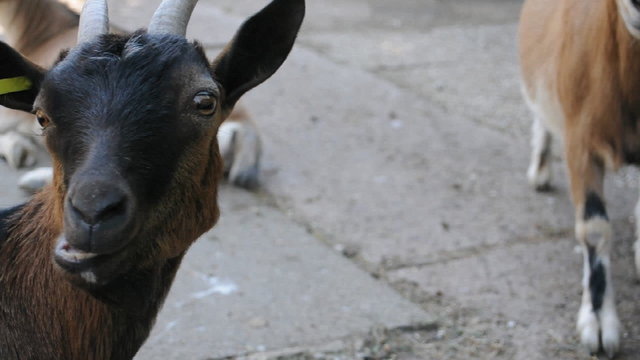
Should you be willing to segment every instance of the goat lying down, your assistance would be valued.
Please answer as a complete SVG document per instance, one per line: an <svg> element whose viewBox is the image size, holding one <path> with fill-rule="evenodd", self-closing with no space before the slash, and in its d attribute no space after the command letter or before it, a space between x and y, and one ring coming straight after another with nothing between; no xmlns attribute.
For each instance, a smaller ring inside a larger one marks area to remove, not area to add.
<svg viewBox="0 0 640 360"><path fill-rule="evenodd" d="M217 188L223 169L216 136L219 128L241 96L271 76L285 60L291 49L305 13L305 0L274 0L243 24L229 46L211 63L199 44L185 41L185 29L197 0L163 0L147 29L124 35L108 34L107 6L105 0L87 0L80 19L77 46L62 54L50 70L44 70L4 43L0 43L0 105L35 113L53 162L53 182L25 204L0 212L0 359L121 360L132 359L146 338L183 257L192 242L216 223L218 217Z"/></svg>
<svg viewBox="0 0 640 360"><path fill-rule="evenodd" d="M564 140L564 149L575 213L575 235L582 248L584 260L582 302L578 315L577 328L582 344L593 354L603 349L611 358L618 351L620 340L620 324L617 313L612 279L610 254L613 237L604 199L603 184L606 169L614 170L626 164L640 164L640 49L640 3L636 0L526 0L522 13L519 34L520 54L525 96L534 114L533 135L533 151L528 173L529 180L537 189L546 189L550 183L551 142L554 135ZM640 273L640 241L635 241L636 267ZM638 236L640 236L640 203L636 210Z"/></svg>
<svg viewBox="0 0 640 360"><path fill-rule="evenodd" d="M47 67L53 64L61 50L75 46L78 27L78 15L63 4L53 0L0 0L0 25L4 27L8 44L39 66ZM218 134L219 143L225 166L225 174L231 183L246 188L253 188L257 186L261 153L261 143L259 134L255 125L250 118L246 110L238 107L222 125ZM0 108L0 154L12 168L32 167L35 163L38 147L34 141L38 126L29 114L8 109ZM53 171L49 168L39 168L24 175L19 182L20 187L30 192L34 192L50 182Z"/></svg>

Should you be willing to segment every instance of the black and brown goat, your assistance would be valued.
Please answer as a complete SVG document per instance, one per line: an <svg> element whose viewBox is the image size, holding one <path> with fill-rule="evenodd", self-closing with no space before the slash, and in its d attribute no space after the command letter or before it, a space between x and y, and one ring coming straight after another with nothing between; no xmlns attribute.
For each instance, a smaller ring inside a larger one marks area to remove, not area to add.
<svg viewBox="0 0 640 360"><path fill-rule="evenodd" d="M304 16L305 0L274 0L242 25L234 39L218 58L210 64L199 44L186 42L184 33L196 0L165 0L156 12L147 31L139 31L129 35L108 35L106 3L102 0L88 0L82 12L77 46L62 56L48 72L32 64L7 45L0 43L0 76L4 82L0 105L35 113L44 130L46 144L54 163L54 183L23 205L0 213L0 359L131 359L147 337L157 313L167 293L182 258L192 242L214 225L218 217L217 184L223 169L216 136L217 130L236 102L246 92L271 76L288 56Z"/></svg>
<svg viewBox="0 0 640 360"><path fill-rule="evenodd" d="M0 0L0 23L3 27L7 43L31 61L42 67L48 67L53 64L62 50L73 47L76 43L79 20L78 15L64 4L56 0ZM225 175L231 184L252 189L258 185L258 181L261 153L261 141L259 131L246 110L238 105L220 127L218 134L218 140L225 167ZM9 109L4 108L0 110L0 154L12 168L30 167L35 163L38 151L33 134L38 126L29 114ZM19 186L32 193L51 181L52 168L41 168L26 173L20 180Z"/></svg>

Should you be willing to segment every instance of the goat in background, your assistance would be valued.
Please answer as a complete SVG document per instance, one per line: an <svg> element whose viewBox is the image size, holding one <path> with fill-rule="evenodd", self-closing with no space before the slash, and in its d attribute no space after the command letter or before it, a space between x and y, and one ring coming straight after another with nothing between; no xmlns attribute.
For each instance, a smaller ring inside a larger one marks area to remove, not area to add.
<svg viewBox="0 0 640 360"><path fill-rule="evenodd" d="M610 358L618 351L620 340L620 324L617 313L611 271L610 255L613 237L604 201L603 184L606 169L615 170L626 164L640 164L640 49L640 3L636 0L527 0L522 11L519 33L520 54L525 96L534 114L533 135L533 151L528 173L530 182L538 189L546 189L550 184L551 141L553 135L564 140L564 148L575 212L575 228L576 238L582 247L584 260L582 303L578 314L577 327L582 344L593 354L603 349ZM640 240L635 243L636 267L640 273ZM640 202L636 209L637 236L640 236Z"/></svg>
<svg viewBox="0 0 640 360"><path fill-rule="evenodd" d="M4 27L7 42L34 63L43 67L50 67L56 59L60 51L75 46L78 27L78 15L63 4L55 0L0 0L0 25ZM221 126L218 136L219 143L225 166L225 175L232 184L246 188L256 188L258 181L261 152L261 142L258 130L245 109L238 107ZM0 154L13 169L35 166L38 147L33 140L38 126L28 114L8 109L0 109ZM51 181L53 170L49 168L40 168L27 173L19 181L20 187L33 193Z"/></svg>
<svg viewBox="0 0 640 360"><path fill-rule="evenodd" d="M304 16L305 0L274 0L243 24L231 43L212 63L208 61L201 45L185 41L186 26L197 0L163 0L147 29L126 35L108 34L107 6L105 0L88 0L79 21L78 45L61 55L48 72L5 44L0 42L0 78L4 80L0 104L17 110L34 111L53 161L53 182L23 205L0 212L0 359L131 360L147 337L181 261L192 242L215 224L218 218L217 188L223 169L216 134L241 95L270 77L288 56Z"/></svg>

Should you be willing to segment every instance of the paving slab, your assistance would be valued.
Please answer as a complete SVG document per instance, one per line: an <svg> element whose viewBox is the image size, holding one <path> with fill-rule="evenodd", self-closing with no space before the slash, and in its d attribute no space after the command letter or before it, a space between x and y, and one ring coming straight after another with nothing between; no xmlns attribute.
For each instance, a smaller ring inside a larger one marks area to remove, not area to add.
<svg viewBox="0 0 640 360"><path fill-rule="evenodd" d="M412 263L433 260L441 251L452 252L460 249L503 242L514 235L521 236L537 231L532 218L504 216L514 204L528 204L534 195L513 184L523 183L523 174L512 169L527 166L526 146L518 159L500 158L501 154L511 154L520 144L503 135L473 124L459 114L452 114L433 103L355 67L340 65L299 46L274 78L248 95L246 100L264 134L266 164L263 178L266 190L276 196L284 207L289 206L298 218L309 220L314 227L343 243L361 248L363 259L377 265L384 261ZM220 11L206 12L206 5L197 12L191 24L196 24L199 16L216 25ZM563 219L551 215L541 226L547 227L551 224L567 227L571 224L570 217ZM527 210L531 214L549 214L546 203ZM479 161L469 154L491 153L489 158ZM318 13L309 10L308 20L313 23ZM506 211L485 211L496 206ZM191 34L197 38L207 36L196 32ZM464 221L471 214L475 222ZM505 202L495 202L496 198L505 198ZM552 208L556 202L550 198Z"/></svg>
<svg viewBox="0 0 640 360"><path fill-rule="evenodd" d="M521 139L529 134L529 113L522 103L515 40L516 24L499 25L457 26L440 27L429 31L411 31L395 32L377 31L374 36L364 33L325 32L307 35L305 43L337 62L352 65L356 64L370 72L379 75L402 88L409 89L450 112L464 115L467 119ZM355 41L359 42L358 48L350 45Z"/></svg>
<svg viewBox="0 0 640 360"><path fill-rule="evenodd" d="M436 294L459 301L481 312L483 316L495 319L497 325L488 336L512 340L514 352L498 358L530 360L539 359L583 359L585 355L578 342L574 329L575 319L580 303L582 267L582 255L571 236L560 235L556 237L541 237L529 239L516 244L470 254L466 257L427 266L402 269L390 273L390 281L414 281L428 294ZM616 245L613 256L614 281L620 301L623 327L623 339L621 352L616 359L636 359L640 336L640 328L636 320L640 314L640 306L630 299L637 297L637 279L635 273L627 271L633 265L633 255L630 251L634 238L628 223L623 221L614 224L617 234Z"/></svg>
<svg viewBox="0 0 640 360"><path fill-rule="evenodd" d="M410 303L439 316L437 330L411 331L409 342L373 341L403 359L587 359L577 348L573 328L579 297L580 257L573 253L573 215L560 155L554 160L555 193L536 194L524 183L528 157L528 112L519 96L515 35L520 0L397 0L330 0L308 2L308 13L298 45L283 68L268 83L251 92L245 101L263 133L265 160L262 174L264 198L223 188L222 205L225 211L219 227L193 247L154 333L139 358L190 358L238 355L259 358L304 358L306 349L326 354L324 358L357 358L361 353L339 352L350 346L347 334L360 336L376 323L396 325L370 296L379 296L399 307L402 322L432 320ZM620 313L625 323L622 359L633 359L640 348L640 333L633 321L639 313L630 249L634 224L629 220L637 195L638 171L626 169L606 181L607 198L618 241L614 269ZM188 36L202 40L212 57L245 18L267 3L263 0L202 0L194 13ZM145 26L158 0L122 0L110 6L114 23L130 30ZM411 304L330 250L348 250L358 265L379 275ZM11 180L1 177L0 202L19 197L7 187ZM350 311L357 319L344 325L345 304L365 304ZM338 283L341 272L362 280L364 285ZM334 272L324 264L335 263L342 269ZM313 311L327 300L326 310Z"/></svg>
<svg viewBox="0 0 640 360"><path fill-rule="evenodd" d="M523 181L529 153L528 139L529 113L520 98L515 38L517 13L511 6L502 19L478 19L471 23L448 17L443 26L418 24L392 29L394 15L387 16L389 27L367 25L377 19L369 1L347 1L340 15L332 15L330 10L309 14L307 30L300 39L307 49L298 48L286 69L264 88L277 88L278 97L249 97L250 108L259 115L266 142L265 186L291 214L310 224L329 243L359 247L363 261L389 270L391 283L415 283L428 294L433 284L446 283L453 290L467 282L472 285L465 294L451 290L451 300L464 308L476 309L485 323L495 307L504 308L503 324L532 322L530 327L507 330L498 323L484 325L479 334L465 338L472 342L481 339L510 340L512 352L505 352L502 358L583 358L573 335L575 308L579 299L580 257L573 256L573 217L561 157L554 162L556 192L549 194L534 194ZM628 234L633 225L628 220L636 200L638 172L631 168L607 178L606 191L617 233ZM616 281L622 284L619 298L620 312L634 318L637 293L629 251L633 236L629 235L616 248L624 254L616 265ZM520 283L525 297L485 287L494 277L506 283ZM622 356L631 358L638 350L638 334L628 329ZM483 282L468 274L484 263L490 263L499 271L490 273ZM435 3L403 1L394 5L429 9ZM422 307L443 310L435 301L425 301ZM558 239L559 243L535 242L533 239ZM518 261L527 255L532 259L522 267ZM494 2L475 2L489 10ZM530 305L533 310L523 314L517 310ZM527 277L535 273L545 274L533 281ZM495 292L495 298L483 302L485 295ZM464 351L449 358L465 359ZM309 117L296 119L303 111L307 109ZM550 329L536 324L550 322ZM457 270L450 268L452 262L457 262ZM349 25L344 16L356 24Z"/></svg>
<svg viewBox="0 0 640 360"><path fill-rule="evenodd" d="M414 29L426 31L437 27L463 23L471 26L476 25L511 23L518 14L522 0L459 0L454 2L443 0L399 0L391 2L387 0L324 0L324 1L307 1L308 16L305 22L305 28L303 35L310 33L320 33L325 31L353 33L359 31L363 32L379 29L392 32L403 32ZM245 16L264 4L264 0L248 0L240 2L232 0L216 0L215 4L229 14L237 16Z"/></svg>
<svg viewBox="0 0 640 360"><path fill-rule="evenodd" d="M248 96L246 101L256 117L265 139L265 166L263 178L265 189L277 197L281 205L338 241L361 247L363 259L377 265L386 259L410 257L409 262L437 258L440 253L505 242L512 238L536 234L540 227L568 228L572 226L572 214L564 191L557 197L546 196L545 201L534 201L538 197L526 187L524 174L528 159L527 144L476 123L363 70L337 64L299 47L272 81Z"/></svg>
<svg viewBox="0 0 640 360"><path fill-rule="evenodd" d="M222 215L218 225L191 248L179 272L174 285L151 336L136 359L195 359L216 358L304 345L322 344L355 334L364 334L376 325L391 328L416 323L430 323L434 321L421 309L400 296L385 284L374 279L338 253L315 239L303 226L294 223L285 215L250 193L228 187L223 187L221 202Z"/></svg>

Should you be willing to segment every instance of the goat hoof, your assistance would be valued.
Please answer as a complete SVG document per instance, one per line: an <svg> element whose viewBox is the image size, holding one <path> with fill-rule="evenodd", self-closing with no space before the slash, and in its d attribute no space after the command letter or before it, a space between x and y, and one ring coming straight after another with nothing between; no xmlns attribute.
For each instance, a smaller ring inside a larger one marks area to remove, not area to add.
<svg viewBox="0 0 640 360"><path fill-rule="evenodd" d="M18 184L19 188L29 193L34 193L38 191L44 187L52 182L53 174L53 169L50 167L41 167L26 173L19 179Z"/></svg>
<svg viewBox="0 0 640 360"><path fill-rule="evenodd" d="M620 343L620 324L616 311L608 311L605 307L600 315L602 348L609 359L613 358L618 351Z"/></svg>
<svg viewBox="0 0 640 360"><path fill-rule="evenodd" d="M218 140L221 154L224 160L225 168L225 175L230 183L236 186L247 189L256 189L260 183L258 182L261 152L261 143L257 129L245 123L231 122L221 124L218 134Z"/></svg>
<svg viewBox="0 0 640 360"><path fill-rule="evenodd" d="M0 136L0 156L5 159L8 165L12 168L16 169L35 165L37 158L37 150L35 146L31 141L31 140L20 134L16 133L8 133Z"/></svg>
<svg viewBox="0 0 640 360"><path fill-rule="evenodd" d="M259 184L258 178L259 170L258 166L250 166L252 167L235 171L232 170L228 177L228 181L234 185L243 188L251 190L257 188Z"/></svg>
<svg viewBox="0 0 640 360"><path fill-rule="evenodd" d="M528 180L530 184L536 191L541 192L547 192L552 190L551 183L551 173L549 167L547 166L540 168L536 166L532 166L528 169L527 176Z"/></svg>
<svg viewBox="0 0 640 360"><path fill-rule="evenodd" d="M577 329L580 337L580 341L583 347L592 355L597 354L600 348L600 328L596 314L589 308L583 307L580 311L578 317Z"/></svg>

